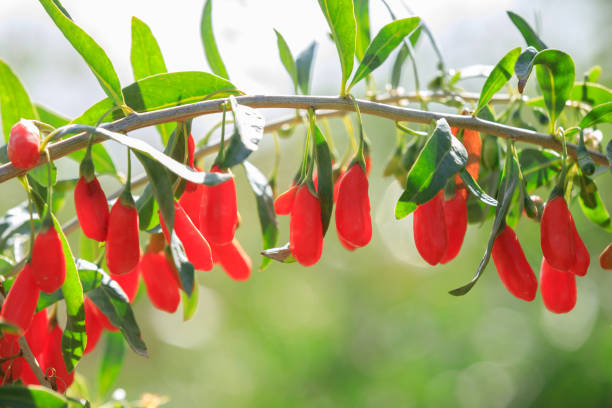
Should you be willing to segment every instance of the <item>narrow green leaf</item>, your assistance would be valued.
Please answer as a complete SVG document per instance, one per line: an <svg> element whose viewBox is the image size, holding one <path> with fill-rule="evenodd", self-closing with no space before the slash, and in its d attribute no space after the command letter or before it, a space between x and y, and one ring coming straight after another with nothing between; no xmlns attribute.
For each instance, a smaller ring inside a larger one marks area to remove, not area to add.
<svg viewBox="0 0 612 408"><path fill-rule="evenodd" d="M294 59L287 43L282 35L274 28L277 38L277 44L281 61L283 65L289 74L294 85L294 90L297 95L298 82L297 73L297 68L296 63Z"/></svg>
<svg viewBox="0 0 612 408"><path fill-rule="evenodd" d="M258 149L264 133L265 119L257 110L247 106L238 104L233 96L229 97L234 119L234 134L230 140L229 145L225 151L224 160L220 167L224 169L234 166L243 162L250 154Z"/></svg>
<svg viewBox="0 0 612 408"><path fill-rule="evenodd" d="M597 225L603 228L608 232L612 232L612 221L608 212L600 197L596 184L594 183L592 179L586 176L581 176L579 179L580 192L579 197L579 203L583 212L588 219Z"/></svg>
<svg viewBox="0 0 612 408"><path fill-rule="evenodd" d="M600 65L596 65L591 68L585 73L585 80L589 82L596 82L599 78L602 72L602 68Z"/></svg>
<svg viewBox="0 0 612 408"><path fill-rule="evenodd" d="M354 0L354 12L356 20L357 35L356 36L356 55L358 60L362 61L367 48L370 43L370 29L369 6L369 0Z"/></svg>
<svg viewBox="0 0 612 408"><path fill-rule="evenodd" d="M531 27L526 20L519 15L511 11L507 11L508 16L514 24L518 29L524 38L528 46L531 46L535 48L539 51L541 51L548 48Z"/></svg>
<svg viewBox="0 0 612 408"><path fill-rule="evenodd" d="M307 48L300 53L296 59L297 81L302 94L307 95L310 93L310 82L313 63L317 48L317 44L314 40Z"/></svg>
<svg viewBox="0 0 612 408"><path fill-rule="evenodd" d="M519 161L525 181L525 185L527 192L531 192L537 188L546 184L558 174L561 170L561 158L559 154L551 151L527 148L518 153Z"/></svg>
<svg viewBox="0 0 612 408"><path fill-rule="evenodd" d="M321 208L321 217L324 237L329 225L333 209L333 192L334 188L332 172L332 166L331 155L329 147L325 137L316 124L314 127L315 155L315 160L317 168L317 192L318 198Z"/></svg>
<svg viewBox="0 0 612 408"><path fill-rule="evenodd" d="M139 230L147 231L159 224L158 212L159 208L156 201L153 198L151 184L147 184L143 192L136 201L136 207L138 211L139 223Z"/></svg>
<svg viewBox="0 0 612 408"><path fill-rule="evenodd" d="M590 82L575 82L569 97L569 100L577 101L588 104L593 107L608 102L612 102L612 90L611 90L603 85Z"/></svg>
<svg viewBox="0 0 612 408"><path fill-rule="evenodd" d="M184 291L187 296L192 296L195 284L195 270L193 265L189 261L187 257L183 246L175 231L172 232L169 245L170 249L171 257L177 269L180 283Z"/></svg>
<svg viewBox="0 0 612 408"><path fill-rule="evenodd" d="M583 117L578 126L583 129L594 126L599 123L608 123L612 122L612 102L608 102L596 106Z"/></svg>
<svg viewBox="0 0 612 408"><path fill-rule="evenodd" d="M247 161L244 161L243 164L249 184L255 196L260 224L262 234L263 248L266 249L274 248L277 244L279 231L276 218L276 214L274 210L274 194L270 185L267 179L258 168ZM270 262L269 258L265 257L262 262L259 270L264 270Z"/></svg>
<svg viewBox="0 0 612 408"><path fill-rule="evenodd" d="M395 208L395 215L397 219L403 218L416 209L417 205L425 203L431 199L445 186L448 179L456 174L467 163L467 152L459 140L452 135L450 128L445 119L441 119L436 122L436 128L423 147L414 164L408 172L405 190L398 201Z"/></svg>
<svg viewBox="0 0 612 408"><path fill-rule="evenodd" d="M534 61L536 68L536 74L541 91L544 97L545 104L550 116L551 121L553 125L563 109L573 87L575 76L575 69L573 59L567 54L559 50L547 49L538 53Z"/></svg>
<svg viewBox="0 0 612 408"><path fill-rule="evenodd" d="M194 315L197 310L198 305L199 301L199 288L198 284L194 280L193 290L191 295L189 296L183 291L181 291L182 304L183 314L183 321L187 321L191 319Z"/></svg>
<svg viewBox="0 0 612 408"><path fill-rule="evenodd" d="M106 342L98 374L98 393L102 398L110 391L117 379L124 361L125 351L125 345L122 333L108 331L104 333Z"/></svg>
<svg viewBox="0 0 612 408"><path fill-rule="evenodd" d="M28 236L30 228L30 218L27 201L26 203L22 203L6 211L4 216L0 217L0 252L2 252L8 247L12 247L16 236ZM34 217L35 226L38 227L40 223L38 215L35 212Z"/></svg>
<svg viewBox="0 0 612 408"><path fill-rule="evenodd" d="M400 81L402 68L404 63L408 56L409 56L410 52L407 46L403 45L398 52L392 69L391 84L392 89L397 89Z"/></svg>
<svg viewBox="0 0 612 408"><path fill-rule="evenodd" d="M263 250L261 253L264 256L282 263L292 263L297 262L291 253L289 246L289 243L288 243L281 247Z"/></svg>
<svg viewBox="0 0 612 408"><path fill-rule="evenodd" d="M395 48L402 42L404 38L412 33L417 27L421 21L419 17L411 17L394 21L384 26L377 34L368 47L363 58L361 63L357 69L348 88L349 90L357 83L368 75L383 63Z"/></svg>
<svg viewBox="0 0 612 408"><path fill-rule="evenodd" d="M174 197L171 180L167 171L161 164L150 157L139 152L133 152L141 163L146 173L152 188L152 192L158 205L168 231L172 231L174 224Z"/></svg>
<svg viewBox="0 0 612 408"><path fill-rule="evenodd" d="M19 408L68 408L68 401L65 395L59 393L42 386L34 385L26 387L22 386L7 385L0 388L0 406L4 407Z"/></svg>
<svg viewBox="0 0 612 408"><path fill-rule="evenodd" d="M2 122L2 129L4 136L4 141L8 143L11 128L22 118L29 119L37 119L32 103L24 87L16 75L4 61L0 58L0 115Z"/></svg>
<svg viewBox="0 0 612 408"><path fill-rule="evenodd" d="M32 177L34 179L40 184L46 186L50 185L52 186L56 184L57 178L57 169L56 165L52 162L50 167L51 169L51 182L49 183L48 165L46 164L42 166L37 167L33 169L28 172L28 176Z"/></svg>
<svg viewBox="0 0 612 408"><path fill-rule="evenodd" d="M119 106L123 104L123 97L119 79L110 60L104 51L93 39L58 8L59 0L39 0L40 2L56 25L75 49L83 58L93 73L105 92L115 105Z"/></svg>
<svg viewBox="0 0 612 408"><path fill-rule="evenodd" d="M100 251L101 247L99 242L95 240L91 239L84 235L83 231L80 231L79 236L79 254L80 258L92 262L96 262L99 258L101 254Z"/></svg>
<svg viewBox="0 0 612 408"><path fill-rule="evenodd" d="M212 27L212 0L207 0L204 7L201 20L200 28L201 36L207 61L213 73L225 79L229 79L229 77L224 64L220 56L215 39Z"/></svg>
<svg viewBox="0 0 612 408"><path fill-rule="evenodd" d="M477 107L474 113L475 116L490 100L513 76L516 62L521 52L520 46L509 52L498 62L489 75L482 88Z"/></svg>
<svg viewBox="0 0 612 408"><path fill-rule="evenodd" d="M53 224L59 235L61 242L66 264L65 280L61 287L61 290L65 299L67 319L61 342L63 358L68 372L73 371L83 354L87 341L87 336L85 330L85 315L83 301L83 289L79 277L78 271L68 242L57 219L52 215Z"/></svg>
<svg viewBox="0 0 612 408"><path fill-rule="evenodd" d="M139 80L123 89L126 105L138 112L151 111L200 101L206 99L218 99L239 93L231 83L217 76L208 73L192 71L193 72L179 72L155 75ZM113 101L107 98L98 102L77 118L71 123L95 125L106 112L113 108ZM118 110L107 116L104 121L112 121L124 117L122 111Z"/></svg>
<svg viewBox="0 0 612 408"><path fill-rule="evenodd" d="M535 48L530 46L524 51L520 55L517 60L514 68L516 75L518 79L518 89L520 93L523 93L525 86L530 75L532 70L535 57L538 52Z"/></svg>
<svg viewBox="0 0 612 408"><path fill-rule="evenodd" d="M469 191L475 196L482 202L487 205L492 206L497 206L498 204L497 200L487 194L465 168L464 168L459 171L459 174L463 182Z"/></svg>
<svg viewBox="0 0 612 408"><path fill-rule="evenodd" d="M340 60L342 76L341 89L340 95L345 97L346 84L352 72L354 63L356 43L356 24L352 0L318 0L320 6L330 28L332 37L336 46Z"/></svg>
<svg viewBox="0 0 612 408"><path fill-rule="evenodd" d="M52 126L56 128L62 127L70 122L70 119L63 115L53 111L50 109L40 104L34 104L34 107L39 120Z"/></svg>

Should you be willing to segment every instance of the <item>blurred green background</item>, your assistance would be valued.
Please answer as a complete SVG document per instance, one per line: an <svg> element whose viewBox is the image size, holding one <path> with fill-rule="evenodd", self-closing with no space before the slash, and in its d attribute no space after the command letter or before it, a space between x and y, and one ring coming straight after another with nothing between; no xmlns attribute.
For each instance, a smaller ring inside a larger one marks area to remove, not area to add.
<svg viewBox="0 0 612 408"><path fill-rule="evenodd" d="M144 391L169 396L168 406L439 407L612 406L612 275L599 268L597 256L610 240L610 235L585 219L575 202L570 207L592 258L588 276L578 280L578 302L573 312L560 317L546 311L539 296L530 304L516 299L504 289L491 262L482 279L468 295L456 299L446 292L470 280L483 254L491 224L470 226L460 256L445 266L425 267L413 246L410 218L395 222L392 208L401 191L397 183L380 176L395 143L393 122L367 117L364 128L372 143L373 166L370 182L374 236L369 246L350 254L339 245L333 225L325 240L323 258L312 268L274 263L264 272L257 271L261 246L254 199L241 169L237 169L239 209L243 220L237 236L253 259L255 268L249 282L233 282L218 268L198 275L200 295L198 312L185 323L180 311L172 316L154 309L143 295L134 307L151 355L147 360L130 352L116 386L126 390L128 400L137 400ZM427 21L440 42L448 66L458 68L474 64L493 64L511 48L525 44L504 13L513 9L532 22L537 12L543 41L574 56L577 76L595 64L603 65L602 83L612 87L612 57L607 36L612 7L609 1L508 1L492 2L471 0L466 2L408 2L415 12ZM325 22L315 1L230 0L214 2L214 27L221 52L233 82L247 93L290 93L292 88L278 58L273 27L283 33L295 55L316 38L320 44L313 74L313 93L331 95L338 89L339 69L333 45L327 40ZM0 54L20 76L33 99L73 117L104 96L95 79L36 2L4 0L0 3ZM79 24L101 44L115 64L123 84L131 83L129 56L131 15L136 15L152 27L170 70L207 70L199 37L200 1L168 3L140 1L66 2L62 2ZM281 139L282 158L278 189L282 192L289 184L299 161L303 130L298 128L292 139ZM541 258L538 224L522 218L516 230L531 266L538 271ZM416 52L423 84L433 77L436 61L428 41L421 40ZM26 199L17 182L3 184L2 212ZM78 369L94 387L102 346L82 361ZM266 137L260 150L251 161L266 173L271 170L273 138ZM612 211L612 176L608 171L595 179L608 210ZM376 0L371 0L373 33L387 21L386 12ZM335 142L342 155L346 144L346 134L339 120L331 122ZM218 117L194 120L194 136L199 140ZM59 164L61 178L75 177L78 165L62 158ZM388 63L374 75L380 90L389 81ZM124 170L123 149L107 144L111 155ZM159 146L154 128L133 133ZM280 217L281 245L288 239L288 217ZM482 79L460 84L470 91L479 91ZM269 120L291 114L287 111L263 111ZM108 193L119 187L114 179L101 179ZM403 86L411 91L415 83L405 69ZM59 218L72 218L71 199ZM433 103L429 109L450 111ZM70 239L77 246L77 233Z"/></svg>

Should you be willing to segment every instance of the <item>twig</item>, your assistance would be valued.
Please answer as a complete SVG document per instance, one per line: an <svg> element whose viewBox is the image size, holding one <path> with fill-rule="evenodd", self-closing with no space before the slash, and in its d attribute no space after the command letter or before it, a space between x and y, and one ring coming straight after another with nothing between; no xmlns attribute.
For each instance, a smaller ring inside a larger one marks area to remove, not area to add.
<svg viewBox="0 0 612 408"><path fill-rule="evenodd" d="M36 377L40 384L51 389L53 389L52 385L50 381L46 375L45 375L28 345L26 338L23 335L18 341L24 358L34 373Z"/></svg>

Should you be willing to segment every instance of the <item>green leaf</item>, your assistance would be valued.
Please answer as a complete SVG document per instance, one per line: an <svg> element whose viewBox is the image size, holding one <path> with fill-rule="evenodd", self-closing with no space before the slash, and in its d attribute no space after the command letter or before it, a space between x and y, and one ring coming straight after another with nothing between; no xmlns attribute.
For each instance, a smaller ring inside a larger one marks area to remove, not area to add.
<svg viewBox="0 0 612 408"><path fill-rule="evenodd" d="M612 232L612 222L609 214L599 195L597 187L591 178L582 175L579 179L580 190L579 201L580 206L584 214L589 220L603 228L608 232Z"/></svg>
<svg viewBox="0 0 612 408"><path fill-rule="evenodd" d="M602 68L600 65L596 65L591 68L585 73L585 80L589 82L596 82L599 78L602 72Z"/></svg>
<svg viewBox="0 0 612 408"><path fill-rule="evenodd" d="M608 102L612 102L612 90L600 84L588 82L575 82L569 97L570 100L586 103L593 107Z"/></svg>
<svg viewBox="0 0 612 408"><path fill-rule="evenodd" d="M277 44L281 61L283 65L289 74L294 85L294 90L297 95L298 82L297 75L297 68L296 63L292 55L288 45L282 35L274 28L277 38Z"/></svg>
<svg viewBox="0 0 612 408"><path fill-rule="evenodd" d="M264 256L282 263L292 263L297 262L291 253L289 247L289 243L288 243L281 247L263 250L261 253Z"/></svg>
<svg viewBox="0 0 612 408"><path fill-rule="evenodd" d="M224 64L220 56L217 46L212 28L212 0L207 0L204 7L201 20L200 28L201 36L207 61L213 73L228 80L229 77Z"/></svg>
<svg viewBox="0 0 612 408"><path fill-rule="evenodd" d="M487 205L492 206L497 206L498 204L497 200L487 194L465 168L464 168L459 171L459 174L463 182L469 191L475 196L482 202Z"/></svg>
<svg viewBox="0 0 612 408"><path fill-rule="evenodd" d="M392 69L391 84L392 89L397 89L400 81L402 68L404 63L406 59L410 54L408 47L404 44L400 49L397 55Z"/></svg>
<svg viewBox="0 0 612 408"><path fill-rule="evenodd" d="M531 27L521 16L513 12L507 11L508 16L523 36L528 46L531 46L535 48L539 51L541 51L548 48Z"/></svg>
<svg viewBox="0 0 612 408"><path fill-rule="evenodd" d="M22 203L6 211L5 215L0 218L0 253L4 251L7 247L13 246L14 241L17 236L28 236L30 229L30 217L27 203ZM35 225L37 228L40 224L38 215L34 212L34 219Z"/></svg>
<svg viewBox="0 0 612 408"><path fill-rule="evenodd" d="M612 140L609 140L606 147L606 154L611 172L612 172Z"/></svg>
<svg viewBox="0 0 612 408"><path fill-rule="evenodd" d="M171 180L167 171L161 164L150 157L139 152L133 152L141 163L148 177L152 190L153 195L158 205L168 231L173 231L174 221L174 197Z"/></svg>
<svg viewBox="0 0 612 408"><path fill-rule="evenodd" d="M612 122L612 102L608 102L596 106L583 117L578 126L583 129L594 126L599 123L608 123Z"/></svg>
<svg viewBox="0 0 612 408"><path fill-rule="evenodd" d="M110 391L117 379L124 361L125 351L125 345L123 337L119 332L106 331L105 336L106 342L98 374L98 381L99 395L104 396Z"/></svg>
<svg viewBox="0 0 612 408"><path fill-rule="evenodd" d="M513 198L515 190L518 184L518 164L511 156L508 160L508 164L504 170L498 196L499 204L496 208L496 214L486 250L475 275L469 283L459 288L449 291L450 295L461 296L469 292L481 276L489 261L494 241L501 229L505 224L505 218Z"/></svg>
<svg viewBox="0 0 612 408"><path fill-rule="evenodd" d="M173 262L177 269L180 283L187 296L191 296L193 292L195 284L195 270L193 265L189 261L187 257L183 246L175 231L172 231L169 247Z"/></svg>
<svg viewBox="0 0 612 408"><path fill-rule="evenodd" d="M267 178L263 175L259 169L247 161L244 161L243 164L249 184L255 196L260 224L262 234L263 248L266 249L274 248L277 244L278 238L278 227L276 218L276 214L274 210L274 194ZM264 270L270 262L270 258L264 258L259 270Z"/></svg>
<svg viewBox="0 0 612 408"><path fill-rule="evenodd" d="M509 52L498 62L489 75L482 88L477 107L474 113L475 116L490 100L513 76L516 62L521 52L520 46Z"/></svg>
<svg viewBox="0 0 612 408"><path fill-rule="evenodd" d="M0 115L2 123L2 129L4 136L4 140L8 143L11 128L22 118L29 119L37 119L37 117L30 99L24 87L19 79L7 64L0 58Z"/></svg>
<svg viewBox="0 0 612 408"><path fill-rule="evenodd" d="M93 39L58 8L59 0L39 0L40 2L56 25L75 49L83 58L114 105L119 106L123 104L123 97L119 79L110 60L104 51Z"/></svg>
<svg viewBox="0 0 612 408"><path fill-rule="evenodd" d="M321 208L322 231L324 236L328 229L333 209L333 194L334 186L332 172L332 163L330 150L325 137L316 124L313 133L315 145L315 159L317 167L317 192L318 198Z"/></svg>
<svg viewBox="0 0 612 408"><path fill-rule="evenodd" d="M202 72L194 71L190 72L179 72L155 75L139 80L123 89L126 105L138 112L151 111L201 101L205 99L214 99L226 97L238 93L233 84L215 75ZM106 112L113 108L113 102L108 98L98 102L77 118L71 123L95 125ZM118 110L107 116L104 121L112 121L124 117L122 111Z"/></svg>
<svg viewBox="0 0 612 408"><path fill-rule="evenodd" d="M582 173L588 176L592 175L595 172L596 166L593 160L587 150L584 141L584 133L582 128L579 133L579 141L576 154L577 154L577 160Z"/></svg>
<svg viewBox="0 0 612 408"><path fill-rule="evenodd" d="M56 184L57 178L57 168L52 161L50 168L51 170L50 174L51 180L49 181L48 165L39 166L33 169L28 172L28 176L34 178L38 183L42 185L47 186L51 185L52 186Z"/></svg>
<svg viewBox="0 0 612 408"><path fill-rule="evenodd" d="M54 226L59 235L61 242L66 264L65 280L61 287L62 292L65 300L67 319L61 342L63 358L68 372L73 371L83 354L87 340L87 336L85 330L85 315L83 301L83 290L73 256L70 247L60 224L55 217L51 214Z"/></svg>
<svg viewBox="0 0 612 408"><path fill-rule="evenodd" d="M61 394L39 385L32 385L27 387L21 386L7 385L0 388L0 406L14 408L68 408L68 400L65 395Z"/></svg>
<svg viewBox="0 0 612 408"><path fill-rule="evenodd" d="M234 119L234 134L230 140L229 145L225 150L223 163L219 167L226 169L241 163L253 152L257 150L264 134L265 120L263 116L256 110L247 106L238 104L233 96L229 96L230 103Z"/></svg>
<svg viewBox="0 0 612 408"><path fill-rule="evenodd" d="M194 280L193 290L191 295L189 296L183 291L181 291L182 304L183 314L183 321L187 321L191 319L197 310L198 305L199 301L199 288L198 284Z"/></svg>
<svg viewBox="0 0 612 408"><path fill-rule="evenodd" d="M575 69L573 60L569 55L559 50L548 49L538 53L534 60L534 64L536 67L536 74L541 91L552 123L556 123L556 120L563 109L573 87L575 76Z"/></svg>
<svg viewBox="0 0 612 408"><path fill-rule="evenodd" d="M521 53L516 62L514 68L516 75L518 79L518 89L520 93L523 93L525 86L530 75L532 70L535 57L538 52L535 48L530 46L526 50Z"/></svg>
<svg viewBox="0 0 612 408"><path fill-rule="evenodd" d="M358 60L362 61L370 41L370 30L369 7L369 0L354 0L354 12L356 20L357 35L356 36L356 55Z"/></svg>
<svg viewBox="0 0 612 408"><path fill-rule="evenodd" d="M467 152L459 140L452 135L450 128L445 119L441 119L436 122L436 128L425 144L415 162L408 173L405 190L398 201L395 208L395 215L397 219L403 218L416 209L417 205L422 204L430 200L445 186L448 179L456 174L467 162Z"/></svg>
<svg viewBox="0 0 612 408"><path fill-rule="evenodd" d="M356 43L356 24L352 0L318 0L320 6L330 28L332 37L336 46L340 60L342 76L341 89L340 95L345 97L346 84L352 72L354 63Z"/></svg>
<svg viewBox="0 0 612 408"><path fill-rule="evenodd" d="M537 188L546 184L558 174L561 170L561 158L559 154L553 151L525 148L518 154L520 165L525 182L525 187L527 192L531 192Z"/></svg>
<svg viewBox="0 0 612 408"><path fill-rule="evenodd" d="M152 189L150 184L147 184L143 192L136 201L136 207L138 211L139 223L139 229L142 230L147 231L159 224L158 212L159 208L156 201L153 198Z"/></svg>
<svg viewBox="0 0 612 408"><path fill-rule="evenodd" d="M50 109L40 104L34 104L34 107L39 120L52 126L56 128L62 127L70 122L70 119L63 115L53 111Z"/></svg>
<svg viewBox="0 0 612 408"><path fill-rule="evenodd" d="M412 33L417 27L421 21L419 17L412 17L394 21L386 25L380 30L366 50L361 63L357 69L348 88L349 90L358 82L364 78L383 63L395 48L402 42L404 38Z"/></svg>
<svg viewBox="0 0 612 408"><path fill-rule="evenodd" d="M296 59L297 81L302 94L307 95L310 93L310 84L313 61L316 53L317 45L316 41L313 41L307 48L300 53Z"/></svg>

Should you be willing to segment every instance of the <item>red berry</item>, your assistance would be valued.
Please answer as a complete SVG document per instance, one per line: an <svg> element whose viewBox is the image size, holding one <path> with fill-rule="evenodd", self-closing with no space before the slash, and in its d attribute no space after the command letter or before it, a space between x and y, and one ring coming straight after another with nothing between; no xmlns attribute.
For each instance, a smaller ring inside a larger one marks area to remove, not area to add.
<svg viewBox="0 0 612 408"><path fill-rule="evenodd" d="M148 250L142 257L140 264L141 273L146 287L147 293L153 305L157 308L172 314L177 310L180 299L179 287L170 265L166 257L163 252L153 252Z"/></svg>
<svg viewBox="0 0 612 408"><path fill-rule="evenodd" d="M87 344L83 354L87 354L94 350L100 338L104 328L101 321L99 317L99 313L100 313L98 309L89 298L85 297L84 301L85 319L85 326L87 338Z"/></svg>
<svg viewBox="0 0 612 408"><path fill-rule="evenodd" d="M444 203L443 192L441 191L431 200L423 204L418 206L414 213L413 220L413 228L415 245L419 253L424 260L431 265L435 265L439 263L447 251L447 241L448 243L444 212Z"/></svg>
<svg viewBox="0 0 612 408"><path fill-rule="evenodd" d="M25 333L26 340L32 352L35 356L39 355L43 351L46 344L49 321L46 309L43 309L35 314L28 329Z"/></svg>
<svg viewBox="0 0 612 408"><path fill-rule="evenodd" d="M7 150L9 159L14 166L20 169L28 169L33 167L37 164L40 154L40 133L38 127L30 120L22 119L11 128L9 141Z"/></svg>
<svg viewBox="0 0 612 408"><path fill-rule="evenodd" d="M340 242L344 248L350 251L353 251L358 248L347 241L339 234L338 233L338 238Z"/></svg>
<svg viewBox="0 0 612 408"><path fill-rule="evenodd" d="M138 264L132 271L124 275L120 275L110 274L111 278L117 282L121 287L129 299L131 304L135 298L137 294L140 280L140 268Z"/></svg>
<svg viewBox="0 0 612 408"><path fill-rule="evenodd" d="M341 183L341 181L345 173L345 172L341 167L338 171L338 175L336 180L334 184L333 196L334 198L334 203L337 202L338 195L338 191Z"/></svg>
<svg viewBox="0 0 612 408"><path fill-rule="evenodd" d="M570 220L572 229L575 254L575 260L573 265L568 271L578 276L585 276L587 272L588 268L590 264L590 255L587 249L576 228L573 218L573 216Z"/></svg>
<svg viewBox="0 0 612 408"><path fill-rule="evenodd" d="M238 217L236 199L236 188L233 178L217 185L206 187L206 194L203 194L200 217L200 226L203 236L210 242L219 245L230 243L233 239L238 222ZM211 172L222 172L216 165L212 167Z"/></svg>
<svg viewBox="0 0 612 408"><path fill-rule="evenodd" d="M41 366L46 375L52 378L55 382L58 392L64 393L74 380L74 371L68 373L63 357L61 347L62 330L57 324L51 331L44 351L43 351L41 359Z"/></svg>
<svg viewBox="0 0 612 408"><path fill-rule="evenodd" d="M0 358L6 358L10 358L6 361L1 364L2 374L0 377L0 385L15 381L22 375L23 366L28 364L23 360L25 359L19 357L15 358L11 358L20 352L20 348L18 342L19 336L11 334L4 334L0 339Z"/></svg>
<svg viewBox="0 0 612 408"><path fill-rule="evenodd" d="M207 271L212 269L213 265L211 250L208 242L197 228L192 222L185 211L178 202L174 202L175 212L174 229L184 248L187 258L193 265L196 270L202 270ZM160 215L160 224L167 242L170 243L170 236L162 217Z"/></svg>
<svg viewBox="0 0 612 408"><path fill-rule="evenodd" d="M298 186L292 183L292 186L285 192L281 194L275 199L274 204L274 208L275 212L279 215L289 215L293 206L294 201Z"/></svg>
<svg viewBox="0 0 612 408"><path fill-rule="evenodd" d="M512 228L506 226L504 230L497 236L494 242L492 250L492 256L500 278L503 283L509 292L518 298L528 301L532 301L535 297L537 290L537 279L524 254L521 246Z"/></svg>
<svg viewBox="0 0 612 408"><path fill-rule="evenodd" d="M306 185L301 185L296 194L290 220L290 250L295 258L301 265L306 266L314 265L320 258L322 253L322 242L323 238L322 231L321 210L319 200L309 189Z"/></svg>
<svg viewBox="0 0 612 408"><path fill-rule="evenodd" d="M206 186L198 184L197 183L195 191L186 191L180 196L179 203L183 208L193 223L197 228L201 230L200 223L200 213L202 204L203 196L206 192Z"/></svg>
<svg viewBox="0 0 612 408"><path fill-rule="evenodd" d="M40 288L36 285L31 270L30 264L26 263L25 267L22 270L17 276L2 306L0 314L4 320L15 325L23 331L27 331L31 323L36 307L40 293Z"/></svg>
<svg viewBox="0 0 612 408"><path fill-rule="evenodd" d="M457 188L454 197L449 200L444 200L444 213L447 235L447 248L445 253L439 263L445 264L456 257L460 250L464 239L467 228L467 210L466 199L462 193L462 189Z"/></svg>
<svg viewBox="0 0 612 408"><path fill-rule="evenodd" d="M372 236L372 226L370 212L370 204L368 192L368 179L361 165L355 163L348 170L342 178L339 185L337 203L335 213L335 219L338 235L354 247L362 247L368 244Z"/></svg>
<svg viewBox="0 0 612 408"><path fill-rule="evenodd" d="M231 243L219 246L213 244L212 248L215 262L220 263L228 276L237 281L243 281L249 278L252 265L252 261L248 255L244 250L236 238L235 237Z"/></svg>
<svg viewBox="0 0 612 408"><path fill-rule="evenodd" d="M109 210L107 201L104 193L96 176L89 183L84 177L80 177L74 191L74 198L77 217L82 230L85 236L94 240L102 242L106 240L109 216Z"/></svg>
<svg viewBox="0 0 612 408"><path fill-rule="evenodd" d="M36 283L43 292L48 293L53 293L61 287L65 279L66 265L61 241L58 233L53 225L47 226L42 226L35 239L32 252L31 267L32 274Z"/></svg>
<svg viewBox="0 0 612 408"><path fill-rule="evenodd" d="M546 204L541 221L541 246L543 254L547 261L552 267L561 271L568 271L574 263L575 259L575 253L573 232L571 222L571 216L565 199L561 196L557 196Z"/></svg>
<svg viewBox="0 0 612 408"><path fill-rule="evenodd" d="M109 271L114 274L119 275L128 273L134 269L138 263L140 258L140 254L138 228L138 213L132 200L120 197L113 206L110 213L106 247L106 261Z"/></svg>
<svg viewBox="0 0 612 408"><path fill-rule="evenodd" d="M547 309L552 312L557 314L570 312L575 307L577 293L576 289L575 274L568 272L560 271L549 265L545 258L543 257L540 272L540 285L543 302Z"/></svg>

